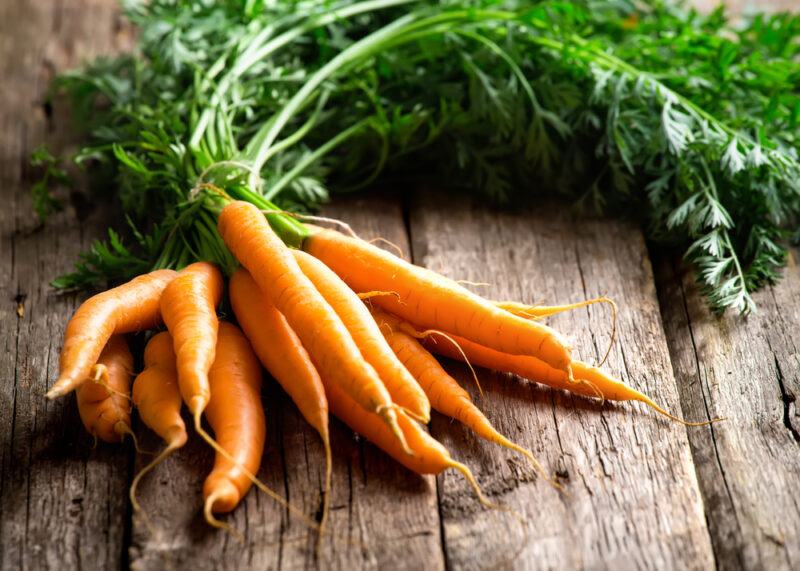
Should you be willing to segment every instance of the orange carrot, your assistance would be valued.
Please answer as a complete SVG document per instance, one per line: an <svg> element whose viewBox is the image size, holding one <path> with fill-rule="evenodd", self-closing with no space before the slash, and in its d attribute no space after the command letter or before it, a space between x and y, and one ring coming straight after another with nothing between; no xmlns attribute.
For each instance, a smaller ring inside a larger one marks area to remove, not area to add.
<svg viewBox="0 0 800 571"><path fill-rule="evenodd" d="M161 298L161 310L164 321L172 337L176 358L179 386L182 397L195 419L196 426L200 421L200 415L208 402L210 393L208 377L208 372L214 362L217 339L218 321L215 309L222 295L223 281L219 270L213 265L207 262L198 262L185 267L165 289Z"/></svg>
<svg viewBox="0 0 800 571"><path fill-rule="evenodd" d="M391 395L393 401L402 407L413 417L426 424L430 419L430 403L425 393L414 378L398 359L384 338L378 326L365 305L358 297L336 274L315 258L304 252L294 250L294 255L302 271L312 282L343 321L367 362L373 366Z"/></svg>
<svg viewBox="0 0 800 571"><path fill-rule="evenodd" d="M217 454L213 469L205 481L203 490L205 501L204 513L208 522L219 527L225 527L213 517L212 513L227 513L235 508L252 485L250 474L255 474L259 469L266 436L266 426L260 392L261 384L261 367L248 341L239 329L230 323L219 323L215 361L208 374L211 392L205 415L215 434L216 442L228 455Z"/></svg>
<svg viewBox="0 0 800 571"><path fill-rule="evenodd" d="M339 317L302 271L289 250L271 229L264 216L255 205L235 200L225 206L219 216L218 229L225 243L234 255L248 270L267 298L285 317L302 342L321 374L337 384L365 410L378 413L392 429L397 438L403 442L404 438L397 422L396 408L386 388L372 366L364 360L356 344Z"/></svg>
<svg viewBox="0 0 800 571"><path fill-rule="evenodd" d="M320 524L320 536L323 532L328 515L332 465L328 416L328 404L323 385L318 373L296 334L292 331L283 315L267 300L247 270L240 268L229 279L230 301L238 321L262 364L287 392L310 425L318 431L323 442L326 464L324 496Z"/></svg>
<svg viewBox="0 0 800 571"><path fill-rule="evenodd" d="M599 369L578 361L573 361L572 366L574 377L571 381L563 371L556 370L540 360L533 357L505 354L457 336L451 336L452 340L437 339L433 336L424 336L423 345L430 351L447 357L498 371L509 372L554 388L566 390L579 395L617 401L638 401L647 405L660 414L688 426L702 426L721 419L697 422L686 421L669 413L644 394L616 379ZM454 346L453 341L459 346Z"/></svg>
<svg viewBox="0 0 800 571"><path fill-rule="evenodd" d="M90 371L97 361L104 347L112 335L138 331L155 327L160 321L159 300L164 289L177 273L171 270L158 270L135 278L127 283L91 297L80 306L67 324L63 348L61 353L59 378L47 394L47 398L55 398L66 394L74 389L90 376Z"/></svg>
<svg viewBox="0 0 800 571"><path fill-rule="evenodd" d="M446 372L435 358L413 337L399 330L392 328L391 323L383 317L383 312L375 311L373 314L389 344L403 364L414 376L429 398L434 409L440 413L459 421L485 439L523 454L540 473L549 478L542 466L530 451L510 441L493 427L490 421L474 404L469 394Z"/></svg>
<svg viewBox="0 0 800 571"><path fill-rule="evenodd" d="M187 431L180 412L182 402L178 384L175 354L173 348L173 340L168 332L161 332L152 337L147 344L144 353L144 369L136 378L133 384L133 401L144 424L159 435L166 443L165 449L136 475L132 483L129 494L134 510L139 511L140 507L136 497L136 490L141 479L175 450L182 447L187 442Z"/></svg>
<svg viewBox="0 0 800 571"><path fill-rule="evenodd" d="M459 335L506 353L536 356L555 368L570 373L570 348L555 331L545 325L513 315L497 307L453 281L426 269L415 266L362 240L345 236L335 231L319 229L303 243L303 249L321 260L358 293L373 291L396 292L397 296L379 296L374 301L377 305L421 327L441 330Z"/></svg>
<svg viewBox="0 0 800 571"><path fill-rule="evenodd" d="M133 358L123 336L115 335L110 338L102 351L94 368L95 375L77 387L76 392L79 414L84 425L91 434L106 442L120 442L125 434L131 434L130 413L131 409L130 392L130 380L133 368Z"/></svg>

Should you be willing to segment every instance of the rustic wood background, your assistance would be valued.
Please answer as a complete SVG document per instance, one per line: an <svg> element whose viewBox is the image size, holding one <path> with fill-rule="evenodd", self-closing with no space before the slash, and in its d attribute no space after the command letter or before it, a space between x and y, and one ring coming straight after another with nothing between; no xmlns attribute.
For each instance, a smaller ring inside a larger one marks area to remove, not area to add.
<svg viewBox="0 0 800 571"><path fill-rule="evenodd" d="M600 404L487 371L479 372L486 395L477 401L503 434L531 449L558 476L568 492L560 495L541 481L519 456L485 442L441 416L435 416L430 432L473 469L487 495L518 510L525 521L482 509L458 474L422 478L405 470L335 421L332 429L335 458L330 537L316 559L313 534L263 495L252 491L228 521L246 534L245 546L202 523L200 488L213 456L195 440L142 483L141 498L157 530L132 517L126 490L141 461L130 445L94 447L80 424L73 397L50 403L42 397L56 374L62 331L79 298L54 294L47 283L70 267L77 253L102 233L114 210L73 197L71 206L43 228L30 211L28 153L42 142L69 146L69 124L62 112L44 105L44 92L52 75L95 56L127 49L133 41L112 0L7 0L0 3L0 183L5 201L0 216L0 561L1 569L88 568L334 568L570 569L574 568L787 569L800 567L800 438L795 397L800 387L800 276L793 253L781 284L757 294L760 312L746 319L710 316L687 271L673 257L650 253L637 226L605 220L573 222L555 205L515 215L490 211L423 191L404 201L390 195L339 201L327 213L348 220L364 238L381 236L399 244L408 258L455 278L491 283L481 291L494 297L565 303L608 293L620 304L619 338L607 363L610 371L691 420L726 416L727 422L692 430L664 420L638 404ZM264 400L269 422L269 440L260 477L309 515L318 512L324 459L318 438L274 383L267 383ZM595 360L608 343L608 313L600 306L555 318L557 327L570 335L584 360ZM462 367L451 362L446 366L472 390L470 379ZM159 442L138 427L143 448L157 449Z"/></svg>

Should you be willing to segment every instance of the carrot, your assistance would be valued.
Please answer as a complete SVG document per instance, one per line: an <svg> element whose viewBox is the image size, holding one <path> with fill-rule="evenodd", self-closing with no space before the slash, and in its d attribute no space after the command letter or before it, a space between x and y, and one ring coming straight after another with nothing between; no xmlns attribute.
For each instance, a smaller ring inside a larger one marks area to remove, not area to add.
<svg viewBox="0 0 800 571"><path fill-rule="evenodd" d="M290 396L304 417L319 434L323 442L326 466L324 495L319 535L323 534L328 515L332 468L332 457L329 432L328 404L321 378L296 334L292 331L283 315L267 300L247 270L240 268L229 279L230 300L237 319L262 364Z"/></svg>
<svg viewBox="0 0 800 571"><path fill-rule="evenodd" d="M172 337L176 360L179 388L184 401L195 419L195 424L199 425L201 414L208 402L210 395L208 372L214 361L217 341L218 321L215 309L222 297L223 283L221 274L215 266L207 262L198 262L185 267L164 290L160 303L164 321Z"/></svg>
<svg viewBox="0 0 800 571"><path fill-rule="evenodd" d="M125 434L132 434L130 415L131 408L130 393L130 379L133 368L133 358L123 336L114 335L108 341L102 351L94 368L95 375L77 387L76 394L79 413L84 425L89 433L106 442L120 442Z"/></svg>
<svg viewBox="0 0 800 571"><path fill-rule="evenodd" d="M104 347L112 335L133 332L152 328L160 322L159 300L164 289L176 274L173 270L157 270L150 273L139 276L127 283L91 297L80 306L67 324L64 343L61 354L59 378L46 394L47 398L56 398L73 390L88 378Z"/></svg>
<svg viewBox="0 0 800 571"><path fill-rule="evenodd" d="M219 214L218 229L225 243L242 265L248 270L267 298L285 317L302 342L321 374L337 384L365 410L378 413L385 420L399 440L404 443L404 438L397 421L396 409L386 388L372 366L365 361L352 337L338 316L302 271L289 250L271 229L263 214L252 203L233 201L226 205Z"/></svg>
<svg viewBox="0 0 800 571"><path fill-rule="evenodd" d="M180 411L182 402L178 384L175 354L173 348L173 340L168 332L161 332L152 337L147 344L144 353L144 369L136 378L133 384L133 401L143 422L166 442L166 448L136 475L131 485L129 493L132 505L137 512L141 509L136 497L136 491L142 478L171 454L187 442L187 433Z"/></svg>
<svg viewBox="0 0 800 571"><path fill-rule="evenodd" d="M374 299L377 305L421 327L441 330L459 335L506 353L537 356L555 368L570 373L570 349L564 340L552 329L540 323L519 317L502 310L453 281L426 269L415 266L357 238L351 238L331 230L318 229L304 241L303 249L321 260L334 271L356 292L374 291L397 292L397 296L381 296Z"/></svg>
<svg viewBox="0 0 800 571"><path fill-rule="evenodd" d="M467 466L452 459L446 448L424 431L420 425L410 420L401 410L398 414L398 420L409 446L413 451L413 455L408 455L388 427L374 413L365 413L354 400L349 397L336 384L329 382L323 377L327 396L333 413L356 433L366 438L408 469L419 474L438 474L449 468L453 468L462 473L474 490L482 504L493 506L484 497L474 476Z"/></svg>
<svg viewBox="0 0 800 571"><path fill-rule="evenodd" d="M413 337L401 331L394 329L389 321L383 317L383 312L375 311L373 315L389 344L400 360L414 376L429 398L434 409L442 414L459 421L483 438L524 455L531 463L546 479L550 479L542 466L530 451L512 442L496 430L486 416L474 405L469 394L446 372L435 358Z"/></svg>
<svg viewBox="0 0 800 571"><path fill-rule="evenodd" d="M302 271L312 282L343 321L367 362L372 365L383 381L394 402L402 407L411 416L426 424L430 419L430 403L427 396L410 372L404 367L390 347L368 309L358 297L336 274L315 258L304 252L295 250L294 255Z"/></svg>
<svg viewBox="0 0 800 571"><path fill-rule="evenodd" d="M266 425L260 393L261 383L261 367L248 341L239 329L231 324L223 322L219 324L215 361L208 374L210 386L210 399L205 410L205 415L215 434L216 442L227 454L217 453L213 469L206 479L203 488L205 502L204 513L208 522L217 527L227 527L213 517L213 513L227 513L235 508L252 485L252 481L249 475L258 472L266 438Z"/></svg>
<svg viewBox="0 0 800 571"><path fill-rule="evenodd" d="M687 421L671 414L658 405L648 396L616 379L599 369L579 361L572 361L574 379L570 380L564 372L554 369L542 361L533 357L505 354L456 336L451 336L451 340L440 340L427 335L421 342L430 351L456 360L465 361L490 369L511 373L546 385L556 389L562 389L583 396L618 401L640 401L664 416L687 426L703 426L721 419L697 422Z"/></svg>

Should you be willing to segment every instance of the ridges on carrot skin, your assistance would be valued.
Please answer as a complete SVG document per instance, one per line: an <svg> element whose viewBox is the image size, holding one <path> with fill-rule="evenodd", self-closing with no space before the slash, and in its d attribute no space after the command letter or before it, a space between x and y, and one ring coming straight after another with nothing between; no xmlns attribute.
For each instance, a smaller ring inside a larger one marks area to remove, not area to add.
<svg viewBox="0 0 800 571"><path fill-rule="evenodd" d="M67 324L64 342L60 358L60 371L58 380L45 395L49 398L57 398L73 390L88 378L104 347L113 334L128 333L153 328L161 322L159 300L164 289L177 274L172 270L157 270L135 278L129 282L91 297L80 306Z"/></svg>
<svg viewBox="0 0 800 571"><path fill-rule="evenodd" d="M235 201L227 204L219 214L218 229L226 245L242 265L247 269L266 296L284 316L297 334L320 372L341 386L364 410L378 413L391 428L396 437L403 443L405 439L397 421L397 407L372 366L364 360L357 346L339 317L302 272L290 251L276 235L258 208L247 202Z"/></svg>

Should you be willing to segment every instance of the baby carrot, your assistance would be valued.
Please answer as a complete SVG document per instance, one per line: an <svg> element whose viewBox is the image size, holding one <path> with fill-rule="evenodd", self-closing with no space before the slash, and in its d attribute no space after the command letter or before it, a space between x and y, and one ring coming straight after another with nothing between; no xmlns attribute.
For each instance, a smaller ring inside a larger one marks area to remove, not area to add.
<svg viewBox="0 0 800 571"><path fill-rule="evenodd" d="M131 409L130 390L130 380L133 368L133 358L123 336L115 335L110 338L101 353L94 369L96 375L78 386L76 392L79 414L84 425L91 434L106 442L120 442L125 434L131 434L130 413Z"/></svg>
<svg viewBox="0 0 800 571"><path fill-rule="evenodd" d="M136 497L136 491L142 478L178 448L182 447L187 442L187 431L180 412L182 402L178 384L175 354L173 348L173 340L168 332L161 332L152 337L147 344L144 353L144 369L136 378L133 384L133 401L144 424L161 437L166 443L165 449L136 475L132 483L129 494L134 509L139 511L140 507Z"/></svg>
<svg viewBox="0 0 800 571"><path fill-rule="evenodd" d="M159 300L164 289L177 274L171 270L158 270L137 277L129 282L89 298L78 309L67 324L63 348L61 353L59 378L47 394L47 398L55 398L70 392L90 376L90 371L97 361L104 347L112 335L133 332L152 328L160 322Z"/></svg>
<svg viewBox="0 0 800 571"><path fill-rule="evenodd" d="M223 288L222 276L214 265L206 262L198 262L185 267L164 290L160 303L164 321L172 337L176 359L179 386L181 394L195 420L195 424L199 424L200 416L208 401L210 392L208 378L208 372L214 361L217 339L218 321L215 308L219 304Z"/></svg>

